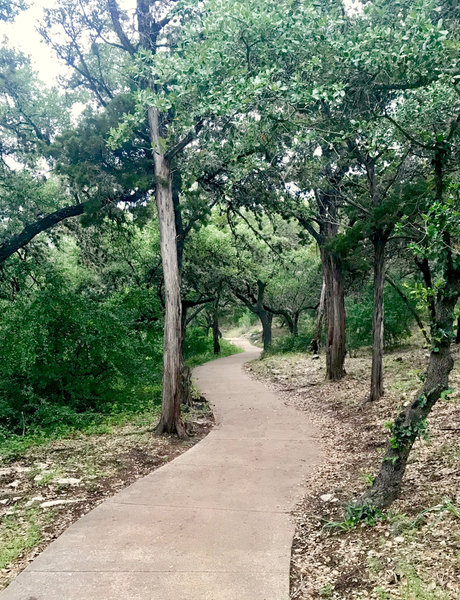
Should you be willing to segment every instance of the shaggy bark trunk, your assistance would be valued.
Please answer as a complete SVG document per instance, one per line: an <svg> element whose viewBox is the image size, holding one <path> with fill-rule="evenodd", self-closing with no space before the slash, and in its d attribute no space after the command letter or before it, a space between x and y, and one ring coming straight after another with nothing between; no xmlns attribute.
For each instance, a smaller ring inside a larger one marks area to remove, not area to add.
<svg viewBox="0 0 460 600"><path fill-rule="evenodd" d="M159 114L156 108L149 108L148 115L150 134L154 155L156 183L156 203L158 212L160 232L160 245L164 279L165 304L164 346L162 409L160 421L156 429L156 433L176 433L183 438L186 434L184 425L181 418L182 382L182 311L180 275L178 262L176 220L172 190L172 176L171 167L161 147Z"/></svg>
<svg viewBox="0 0 460 600"><path fill-rule="evenodd" d="M314 354L319 354L321 343L323 327L325 305L326 287L324 277L323 279L320 300L317 310L315 330L315 335L311 343L311 347Z"/></svg>
<svg viewBox="0 0 460 600"><path fill-rule="evenodd" d="M386 241L380 233L376 233L373 240L374 250L374 292L373 315L373 342L370 393L369 399L371 402L379 400L384 393L383 384L383 359L384 337L384 295L385 273L385 251Z"/></svg>
<svg viewBox="0 0 460 600"><path fill-rule="evenodd" d="M346 373L344 368L344 364L346 352L346 321L343 279L339 264L333 254L325 247L321 248L325 287L325 304L326 326L327 330L326 335L326 376L328 380L335 381L340 380Z"/></svg>

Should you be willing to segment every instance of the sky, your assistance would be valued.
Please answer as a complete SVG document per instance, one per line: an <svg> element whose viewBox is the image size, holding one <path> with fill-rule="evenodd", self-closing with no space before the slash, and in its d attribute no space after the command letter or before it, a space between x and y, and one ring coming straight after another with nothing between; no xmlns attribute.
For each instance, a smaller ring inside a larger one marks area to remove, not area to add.
<svg viewBox="0 0 460 600"><path fill-rule="evenodd" d="M43 13L43 8L50 8L56 5L56 0L40 0L33 2L29 2L29 8L19 14L13 23L0 23L0 36L6 36L10 45L22 51L26 54L31 56L33 65L42 80L47 84L51 85L56 83L57 75L65 71L50 48L46 46L37 30L37 27Z"/></svg>
<svg viewBox="0 0 460 600"><path fill-rule="evenodd" d="M53 85L57 83L58 76L65 73L66 69L56 57L54 53L45 43L37 30L38 25L43 15L44 9L59 6L59 0L29 0L28 3L29 8L19 14L13 23L8 23L0 22L0 39L4 36L8 39L9 45L20 50L26 54L31 56L32 63L40 78L46 85ZM134 8L135 4L135 0L120 0L119 5L125 9L129 10Z"/></svg>

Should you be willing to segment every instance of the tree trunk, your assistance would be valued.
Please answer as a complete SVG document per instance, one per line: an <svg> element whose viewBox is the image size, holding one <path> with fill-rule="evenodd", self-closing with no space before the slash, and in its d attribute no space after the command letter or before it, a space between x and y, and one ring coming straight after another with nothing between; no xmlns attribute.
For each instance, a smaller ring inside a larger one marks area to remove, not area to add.
<svg viewBox="0 0 460 600"><path fill-rule="evenodd" d="M373 315L373 337L372 360L370 392L369 400L372 402L379 400L384 393L383 384L383 359L384 337L384 295L385 273L385 251L386 241L383 236L376 232L373 239L374 251L374 292Z"/></svg>
<svg viewBox="0 0 460 600"><path fill-rule="evenodd" d="M262 325L263 331L263 343L264 351L268 350L271 344L272 340L272 324L273 314L265 310L261 310L258 315L260 319Z"/></svg>
<svg viewBox="0 0 460 600"><path fill-rule="evenodd" d="M450 351L450 345L453 329L453 305L447 306L452 303L447 300L442 308L443 317L438 320L438 327L447 332L435 352L431 352L425 381L412 403L401 411L395 421L392 428L392 436L379 472L372 485L365 493L359 503L377 508L387 508L399 495L410 451L415 441L424 430L426 425L426 418L441 395L448 387L448 379L454 363Z"/></svg>
<svg viewBox="0 0 460 600"><path fill-rule="evenodd" d="M346 373L344 368L344 364L346 352L346 320L344 290L342 274L338 263L335 257L326 246L322 246L321 253L323 267L325 287L325 311L327 328L326 341L326 376L328 380L335 381L340 380Z"/></svg>
<svg viewBox="0 0 460 600"><path fill-rule="evenodd" d="M219 341L220 333L219 329L218 308L218 298L214 304L213 308L212 319L213 345L213 349L214 355L219 355L221 350L220 345L220 339Z"/></svg>
<svg viewBox="0 0 460 600"><path fill-rule="evenodd" d="M457 319L456 332L456 344L460 344L460 315Z"/></svg>
<svg viewBox="0 0 460 600"><path fill-rule="evenodd" d="M321 342L322 336L325 306L326 287L324 277L323 279L320 300L317 310L315 330L315 335L311 342L311 348L314 354L318 354L320 350L321 346Z"/></svg>
<svg viewBox="0 0 460 600"><path fill-rule="evenodd" d="M160 127L158 110L151 107L148 111L150 134L154 155L156 183L156 203L158 212L160 231L160 245L164 279L165 301L164 348L162 406L161 418L156 430L157 434L166 433L176 433L181 437L186 436L185 428L181 418L182 374L182 314L181 287L176 239L177 237L174 205L172 193L172 179L171 166L166 158L160 142Z"/></svg>
<svg viewBox="0 0 460 600"><path fill-rule="evenodd" d="M295 312L293 316L292 323L293 321L292 335L295 337L297 337L299 333L299 331L298 327L300 314L299 312Z"/></svg>

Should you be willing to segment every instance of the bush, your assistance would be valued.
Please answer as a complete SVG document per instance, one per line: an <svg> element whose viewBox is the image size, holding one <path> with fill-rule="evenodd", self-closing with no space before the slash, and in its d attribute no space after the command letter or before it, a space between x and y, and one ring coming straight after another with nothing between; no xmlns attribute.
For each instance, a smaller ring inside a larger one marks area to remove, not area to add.
<svg viewBox="0 0 460 600"><path fill-rule="evenodd" d="M48 430L71 425L80 428L90 421L96 413L108 414L119 411L128 412L140 409L139 403L152 403L151 396L139 394L139 383L145 386L157 384L161 376L161 332L157 323L146 326L139 322L139 300L126 292L101 300L73 292L65 287L64 281L53 281L29 297L20 297L13 303L3 303L0 330L2 342L0 349L0 425L12 432L20 433L37 428Z"/></svg>
<svg viewBox="0 0 460 600"><path fill-rule="evenodd" d="M293 336L286 336L273 341L268 350L264 351L264 357L273 354L296 353L307 352L311 351L311 345L312 335L301 334L295 337Z"/></svg>
<svg viewBox="0 0 460 600"><path fill-rule="evenodd" d="M373 292L373 283L369 281L363 288L358 295L346 298L347 323L347 347L352 350L362 346L372 345ZM403 300L391 285L385 285L385 293L384 334L386 346L394 345L407 338L410 334L414 320L413 316Z"/></svg>
<svg viewBox="0 0 460 600"><path fill-rule="evenodd" d="M192 368L211 360L231 355L243 351L238 348L223 338L220 339L220 343L221 351L219 355L214 355L213 348L213 338L211 334L207 336L203 328L197 327L190 327L187 331L184 349L185 357L187 366Z"/></svg>

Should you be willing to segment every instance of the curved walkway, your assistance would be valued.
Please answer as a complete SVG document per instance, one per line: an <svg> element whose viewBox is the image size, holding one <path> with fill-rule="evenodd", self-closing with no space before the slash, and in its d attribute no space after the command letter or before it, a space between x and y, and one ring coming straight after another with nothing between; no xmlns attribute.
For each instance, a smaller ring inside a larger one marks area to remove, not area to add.
<svg viewBox="0 0 460 600"><path fill-rule="evenodd" d="M289 596L289 576L291 545L294 529L289 514L298 497L303 477L317 460L318 453L312 438L312 432L302 413L284 405L277 396L262 384L248 377L242 368L244 363L257 357L261 351L238 339L240 345L245 345L246 352L208 363L194 371L201 390L214 407L217 425L207 437L184 454L104 502L70 527L24 570L8 588L0 594L0 600L287 600Z"/></svg>

